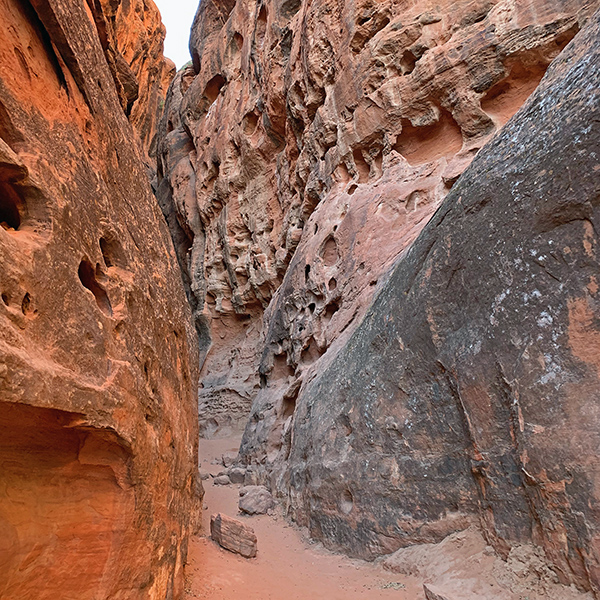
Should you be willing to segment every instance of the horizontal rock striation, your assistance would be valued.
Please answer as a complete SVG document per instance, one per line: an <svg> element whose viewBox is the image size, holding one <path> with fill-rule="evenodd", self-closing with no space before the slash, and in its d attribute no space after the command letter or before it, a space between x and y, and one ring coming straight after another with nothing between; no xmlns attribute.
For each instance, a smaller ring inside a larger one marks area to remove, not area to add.
<svg viewBox="0 0 600 600"><path fill-rule="evenodd" d="M401 3L364 1L339 3L291 1L249 2L224 0L200 4L189 42L194 64L179 73L170 89L158 140L158 196L169 223L194 310L202 346L201 433L210 436L229 426L242 426L256 397L247 444L255 439L258 454L267 443L270 459L283 451L281 439L298 390L337 338L348 336L369 305L378 282L413 241L481 146L515 113L539 82L548 65L575 34L595 3L583 1L478 1Z"/></svg>
<svg viewBox="0 0 600 600"><path fill-rule="evenodd" d="M183 591L182 570L190 531L195 528L201 488L197 482L197 341L169 233L150 188L135 133L125 115L131 103L129 76L122 80L121 65L102 4L77 0L0 0L0 596L3 600L75 598L86 600L105 598L162 600L180 598ZM163 60L156 47L156 54L144 60L135 74L142 111L152 111L148 97L153 59ZM136 3L110 3L118 15ZM158 14L148 2L148 15L157 22ZM131 45L120 47L128 61Z"/></svg>
<svg viewBox="0 0 600 600"><path fill-rule="evenodd" d="M543 548L560 581L600 594L600 550L598 476L600 362L599 289L600 167L600 16L599 12L548 70L538 89L519 112L476 157L405 255L400 258L360 325L334 356L330 349L313 375L286 406L285 455L279 454L267 471L294 518L330 547L363 557L373 557L414 543L433 542L472 523L479 524L487 540L505 557L514 544L531 542ZM261 463L253 422L247 427L241 453L250 462Z"/></svg>

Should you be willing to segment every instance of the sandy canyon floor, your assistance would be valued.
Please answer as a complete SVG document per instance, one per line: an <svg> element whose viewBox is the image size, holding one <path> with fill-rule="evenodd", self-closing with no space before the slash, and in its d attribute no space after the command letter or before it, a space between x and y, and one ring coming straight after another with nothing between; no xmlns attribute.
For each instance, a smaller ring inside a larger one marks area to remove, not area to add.
<svg viewBox="0 0 600 600"><path fill-rule="evenodd" d="M191 540L186 571L186 600L345 600L366 599L425 600L424 584L441 582L455 600L592 600L592 596L553 583L549 580L542 564L531 555L515 555L506 563L495 556L476 533L467 531L451 536L439 544L416 547L398 561L406 563L405 574L384 569L383 564L351 559L330 552L309 538L306 530L296 527L285 519L279 507L269 515L243 517L238 511L239 485L216 486L211 477L204 482L203 532ZM210 539L210 516L218 512L239 519L254 529L258 539L258 553L257 558L247 559L223 549ZM239 438L200 441L201 468L215 476L225 468L219 461L224 454L238 449Z"/></svg>
<svg viewBox="0 0 600 600"><path fill-rule="evenodd" d="M416 600L424 599L422 582L413 577L397 575L384 570L382 566L358 560L354 560L329 552L319 543L311 544L306 532L290 524L277 508L272 515L244 517L238 514L239 485L215 486L210 479L204 482L205 488L203 523L203 533L206 537L194 537L190 544L189 561L186 570L187 600L198 598L216 600L242 599L249 600L333 600L374 599ZM210 514L221 512L241 520L254 528L258 539L258 556L253 559L246 559L221 548L209 538ZM223 470L223 466L212 464L226 452L239 449L239 438L222 440L200 440L201 468L215 474Z"/></svg>

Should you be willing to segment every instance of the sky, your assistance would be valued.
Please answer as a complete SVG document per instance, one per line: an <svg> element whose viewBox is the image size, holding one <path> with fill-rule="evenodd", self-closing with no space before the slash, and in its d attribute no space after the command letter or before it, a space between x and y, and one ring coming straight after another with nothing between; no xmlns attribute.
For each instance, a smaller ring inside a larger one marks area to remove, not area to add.
<svg viewBox="0 0 600 600"><path fill-rule="evenodd" d="M160 11L163 23L166 25L167 33L165 44L164 55L174 61L179 69L186 63L191 60L188 48L189 35L191 26L200 0L154 0Z"/></svg>

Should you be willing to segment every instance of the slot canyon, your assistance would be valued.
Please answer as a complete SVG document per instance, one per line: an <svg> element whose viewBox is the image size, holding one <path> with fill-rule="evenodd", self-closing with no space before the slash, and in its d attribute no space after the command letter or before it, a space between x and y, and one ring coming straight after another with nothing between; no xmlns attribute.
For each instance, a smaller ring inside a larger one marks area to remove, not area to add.
<svg viewBox="0 0 600 600"><path fill-rule="evenodd" d="M582 0L201 0L189 29L189 62L178 69L164 53L165 27L154 0L0 0L0 600L314 600L395 599L402 600L599 600L600 589L600 1Z"/></svg>

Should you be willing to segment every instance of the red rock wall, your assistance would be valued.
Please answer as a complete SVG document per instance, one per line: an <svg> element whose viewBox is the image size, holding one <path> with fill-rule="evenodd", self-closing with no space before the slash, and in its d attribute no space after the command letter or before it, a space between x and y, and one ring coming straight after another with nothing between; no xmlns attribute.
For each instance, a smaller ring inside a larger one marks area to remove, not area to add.
<svg viewBox="0 0 600 600"><path fill-rule="evenodd" d="M112 2L108 0L95 1L95 16L102 21L102 27L106 32L106 52L109 63L114 63L114 70L121 89L122 103L134 128L140 141L145 163L155 172L156 166L156 134L158 123L162 114L168 88L176 72L175 64L163 55L163 47L166 32L159 11L152 0L134 0L126 2Z"/></svg>
<svg viewBox="0 0 600 600"><path fill-rule="evenodd" d="M109 59L99 6L76 0L0 0L0 465L0 596L5 600L76 598L166 599L182 597L182 570L189 532L196 526L199 492L197 480L197 342L167 227L151 192L135 133L126 117ZM151 77L138 72L141 90Z"/></svg>
<svg viewBox="0 0 600 600"><path fill-rule="evenodd" d="M548 65L575 34L596 2L581 0L410 2L305 2L298 0L247 2L240 1L201 3L192 31L190 46L195 65L178 74L170 91L159 142L159 198L170 225L201 334L204 357L200 395L201 432L208 436L232 426L243 426L254 399L258 398L253 417L257 443L272 457L278 454L288 408L302 382L318 370L319 360L336 341L349 335L369 304L379 281L416 237L477 151L518 109L539 82Z"/></svg>

